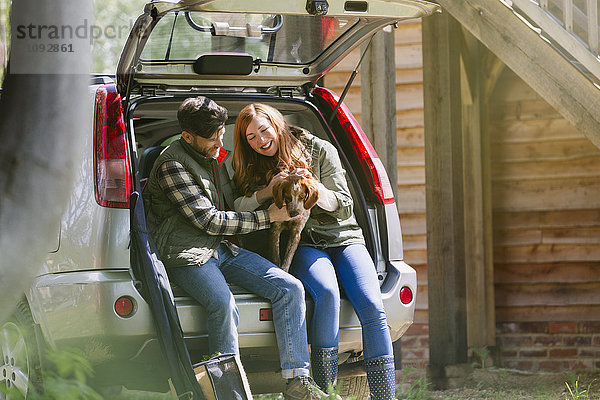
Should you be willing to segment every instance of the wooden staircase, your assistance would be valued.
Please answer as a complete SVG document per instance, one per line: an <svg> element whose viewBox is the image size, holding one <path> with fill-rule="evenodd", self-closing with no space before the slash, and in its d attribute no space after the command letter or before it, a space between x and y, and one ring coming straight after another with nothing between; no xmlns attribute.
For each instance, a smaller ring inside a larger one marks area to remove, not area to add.
<svg viewBox="0 0 600 400"><path fill-rule="evenodd" d="M582 133L600 148L600 67L598 29L598 0L437 0L444 12L447 12L535 90Z"/></svg>
<svg viewBox="0 0 600 400"><path fill-rule="evenodd" d="M573 0L514 0L506 2L518 16L523 17L539 34L542 39L547 40L577 68L600 88L600 62L598 50L599 35L598 22L598 0L585 0L577 2Z"/></svg>

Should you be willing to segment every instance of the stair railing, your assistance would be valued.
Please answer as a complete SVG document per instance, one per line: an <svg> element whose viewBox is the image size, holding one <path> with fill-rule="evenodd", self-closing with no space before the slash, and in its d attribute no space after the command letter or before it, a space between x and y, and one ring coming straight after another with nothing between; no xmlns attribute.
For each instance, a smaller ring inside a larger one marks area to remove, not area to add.
<svg viewBox="0 0 600 400"><path fill-rule="evenodd" d="M600 81L599 34L598 19L598 0L501 0L507 5L512 7L515 12L520 15L538 31L543 38L560 47L560 51L578 68L598 85Z"/></svg>

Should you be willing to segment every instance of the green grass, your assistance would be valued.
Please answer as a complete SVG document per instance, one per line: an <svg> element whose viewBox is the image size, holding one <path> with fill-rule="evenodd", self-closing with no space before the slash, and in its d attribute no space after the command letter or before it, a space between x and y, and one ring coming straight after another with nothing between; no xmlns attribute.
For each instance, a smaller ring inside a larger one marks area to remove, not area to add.
<svg viewBox="0 0 600 400"><path fill-rule="evenodd" d="M569 373L526 372L499 368L476 368L466 379L463 387L444 390L435 390L426 378L424 370L417 371L409 368L404 370L398 386L397 397L401 399L412 400L581 400L600 400L600 371L592 371Z"/></svg>

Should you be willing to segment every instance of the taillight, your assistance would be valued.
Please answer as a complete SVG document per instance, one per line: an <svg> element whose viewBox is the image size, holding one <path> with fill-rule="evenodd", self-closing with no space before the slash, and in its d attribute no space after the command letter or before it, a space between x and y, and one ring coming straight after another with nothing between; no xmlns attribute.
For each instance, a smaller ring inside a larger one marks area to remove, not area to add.
<svg viewBox="0 0 600 400"><path fill-rule="evenodd" d="M131 297L127 296L122 296L117 299L114 305L115 312L120 316L126 318L132 316L136 310L136 306L135 302Z"/></svg>
<svg viewBox="0 0 600 400"><path fill-rule="evenodd" d="M259 320L262 321L272 321L273 319L272 309L270 308L261 308L259 311Z"/></svg>
<svg viewBox="0 0 600 400"><path fill-rule="evenodd" d="M409 304L413 299L413 295L412 291L409 287L405 286L400 289L400 299L403 304Z"/></svg>
<svg viewBox="0 0 600 400"><path fill-rule="evenodd" d="M96 91L95 104L94 131L94 145L95 189L96 199L99 205L107 207L122 208L129 208L129 199L132 187L131 172L121 99L114 84L100 86Z"/></svg>
<svg viewBox="0 0 600 400"><path fill-rule="evenodd" d="M382 204L390 204L394 203L393 190L383 164L358 123L346 105L342 102L337 112L336 116L348 138L361 164L363 170L366 176L372 192ZM313 92L315 96L318 96L327 102L333 110L337 103L339 98L334 92L329 89L320 87L316 87Z"/></svg>

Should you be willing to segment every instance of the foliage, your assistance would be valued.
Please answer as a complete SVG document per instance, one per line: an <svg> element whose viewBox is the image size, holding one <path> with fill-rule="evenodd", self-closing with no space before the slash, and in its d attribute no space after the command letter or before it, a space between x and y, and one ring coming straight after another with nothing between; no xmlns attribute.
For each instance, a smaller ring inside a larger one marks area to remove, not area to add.
<svg viewBox="0 0 600 400"><path fill-rule="evenodd" d="M489 357L490 353L487 347L485 346L481 348L473 348L472 350L473 352L477 358L478 362L476 361L471 364L471 366L475 368L476 367L482 368L482 369L486 367L486 361Z"/></svg>
<svg viewBox="0 0 600 400"><path fill-rule="evenodd" d="M217 356L221 353L217 352L215 352L210 355L203 355L201 362L207 361L212 358Z"/></svg>
<svg viewBox="0 0 600 400"><path fill-rule="evenodd" d="M93 370L89 362L85 357L82 352L77 349L61 350L62 351L48 350L46 353L46 365L42 372L43 376L42 385L30 386L28 395L28 399L33 400L103 400L103 397L99 394L87 384L87 380L93 376ZM12 392L8 390L8 395ZM18 393L15 393L18 399Z"/></svg>
<svg viewBox="0 0 600 400"><path fill-rule="evenodd" d="M325 397L322 397L322 400L336 400L340 398L340 387L334 388L333 385L329 382L327 394ZM355 400L354 396L349 396L351 397L344 398L344 400Z"/></svg>
<svg viewBox="0 0 600 400"><path fill-rule="evenodd" d="M423 400L429 398L428 389L429 391L430 384L424 376L414 377L416 370L414 367L407 367L402 370L402 376L396 391L396 395L399 399L414 400ZM406 381L409 375L413 375L410 380Z"/></svg>
<svg viewBox="0 0 600 400"><path fill-rule="evenodd" d="M9 18L10 4L10 0L0 0L0 80L3 80L4 73L6 65L8 49L10 44L10 22Z"/></svg>
<svg viewBox="0 0 600 400"><path fill-rule="evenodd" d="M102 34L94 41L92 51L92 72L114 74L120 53L126 40L130 30L134 23L138 15L142 13L146 0L94 0L95 17L94 24L102 29Z"/></svg>
<svg viewBox="0 0 600 400"><path fill-rule="evenodd" d="M565 384L570 395L570 399L577 400L587 399L589 398L588 394L589 388L587 389L580 388L578 380L576 380L572 388L567 381Z"/></svg>
<svg viewBox="0 0 600 400"><path fill-rule="evenodd" d="M43 373L43 390L33 395L31 400L102 400L102 397L97 392L87 385L87 380L93 376L93 370L89 362L80 350L76 349L69 349L60 351L48 350L46 354L47 367Z"/></svg>
<svg viewBox="0 0 600 400"><path fill-rule="evenodd" d="M584 400L590 399L591 390L590 390L593 382L589 383L586 389L580 386L579 377L578 375L576 379L571 379L571 386L568 382L564 382L569 393L569 399L576 400Z"/></svg>
<svg viewBox="0 0 600 400"><path fill-rule="evenodd" d="M142 13L146 0L93 0L94 6L94 19L93 24L101 29L101 34L93 41L92 50L92 72L99 73L114 74L119 57L130 30L138 16ZM7 51L10 41L10 28L9 13L11 0L0 0L0 79L4 74L4 51Z"/></svg>

